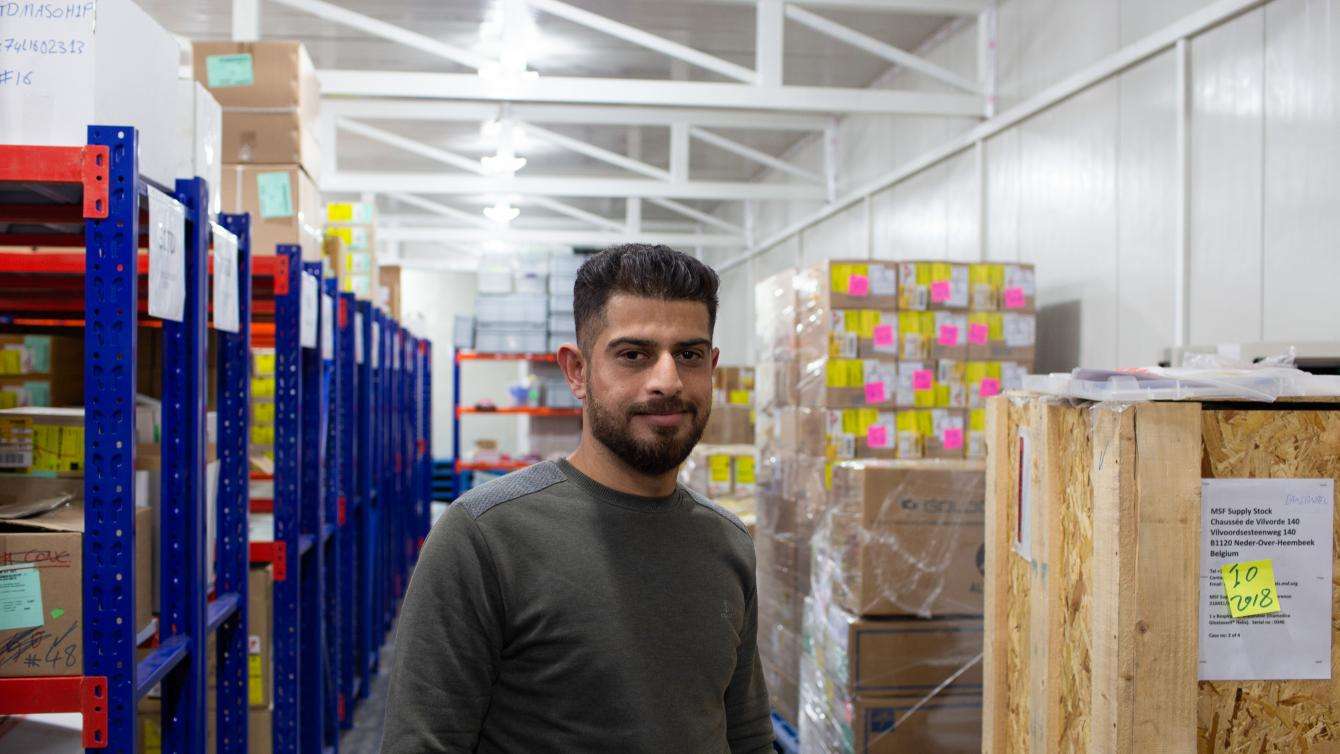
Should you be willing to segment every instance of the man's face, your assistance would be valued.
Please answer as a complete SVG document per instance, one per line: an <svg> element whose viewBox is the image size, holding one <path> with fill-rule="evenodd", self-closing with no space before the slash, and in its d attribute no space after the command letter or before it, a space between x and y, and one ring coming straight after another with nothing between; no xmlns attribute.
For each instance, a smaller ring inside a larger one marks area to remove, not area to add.
<svg viewBox="0 0 1340 754"><path fill-rule="evenodd" d="M616 294L608 300L604 314L604 325L591 339L585 373L585 415L594 437L635 470L646 475L661 475L682 463L700 437L710 414L713 371L718 353L712 346L707 307L700 302L663 300Z"/></svg>

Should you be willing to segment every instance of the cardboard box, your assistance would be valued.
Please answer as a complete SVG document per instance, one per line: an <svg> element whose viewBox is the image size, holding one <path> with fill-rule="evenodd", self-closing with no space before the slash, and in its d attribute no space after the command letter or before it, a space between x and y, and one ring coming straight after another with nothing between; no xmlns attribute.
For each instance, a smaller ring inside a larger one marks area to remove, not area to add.
<svg viewBox="0 0 1340 754"><path fill-rule="evenodd" d="M1036 346L1036 315L1030 312L975 312L968 315L969 331L968 358L975 361L996 360L1007 360L1023 363L1031 366L1035 358Z"/></svg>
<svg viewBox="0 0 1340 754"><path fill-rule="evenodd" d="M947 311L936 311L931 313L932 321L932 338L928 349L930 357L937 359L965 360L968 350L968 317L965 312Z"/></svg>
<svg viewBox="0 0 1340 754"><path fill-rule="evenodd" d="M796 270L786 269L757 283L755 287L755 328L756 360L760 362L788 362L796 358L796 324L798 320L796 285Z"/></svg>
<svg viewBox="0 0 1340 754"><path fill-rule="evenodd" d="M856 616L917 615L925 617L982 613L984 538L984 464L978 461L868 461L839 463L834 469L832 503L828 529L816 538L816 564L828 564L828 572L814 575L830 584L834 602Z"/></svg>
<svg viewBox="0 0 1340 754"><path fill-rule="evenodd" d="M35 473L67 477L82 477L84 466L84 411L82 407L28 407L0 410L0 471L24 474Z"/></svg>
<svg viewBox="0 0 1340 754"><path fill-rule="evenodd" d="M830 309L826 318L817 312L814 321L802 323L799 335L800 350L805 359L824 355L843 358L896 358L898 354L898 312L890 310L866 309Z"/></svg>
<svg viewBox="0 0 1340 754"><path fill-rule="evenodd" d="M899 294L897 308L904 310L964 310L968 308L970 295L969 266L965 263L918 261L910 261L898 263Z"/></svg>
<svg viewBox="0 0 1340 754"><path fill-rule="evenodd" d="M274 164L254 165L226 164L223 171L221 192L224 212L247 212L251 214L251 248L254 256L273 256L277 244L295 244L301 246L303 259L309 261L320 260L322 255L321 196L314 181L301 167L291 164Z"/></svg>
<svg viewBox="0 0 1340 754"><path fill-rule="evenodd" d="M799 398L799 365L793 360L786 361L764 361L757 364L755 370L754 406L760 410L768 410L772 408L797 405Z"/></svg>
<svg viewBox="0 0 1340 754"><path fill-rule="evenodd" d="M717 404L712 406L710 416L699 443L709 445L752 445L754 440L753 428L752 407L746 406Z"/></svg>
<svg viewBox="0 0 1340 754"><path fill-rule="evenodd" d="M817 668L827 675L847 694L877 696L923 695L935 692L981 694L983 679L981 663L977 660L983 648L983 618L925 618L911 617L871 619L854 616L833 605L822 607L811 597L806 601L805 634L807 646L812 647Z"/></svg>
<svg viewBox="0 0 1340 754"><path fill-rule="evenodd" d="M898 440L898 459L962 459L965 455L966 433L966 413L963 409L935 408L923 409L901 410L897 412Z"/></svg>
<svg viewBox="0 0 1340 754"><path fill-rule="evenodd" d="M249 714L248 727L248 754L271 754L273 743L273 712L269 710L258 710L252 709Z"/></svg>
<svg viewBox="0 0 1340 754"><path fill-rule="evenodd" d="M860 458L884 458L891 459L896 457L896 419L894 410L868 407L839 409L812 409L804 413L797 412L798 418L806 425L799 433L801 453L820 456L830 460L848 460Z"/></svg>
<svg viewBox="0 0 1340 754"><path fill-rule="evenodd" d="M19 334L0 334L0 409L22 407L72 406L83 404L83 343L81 338L62 336Z"/></svg>
<svg viewBox="0 0 1340 754"><path fill-rule="evenodd" d="M319 114L320 90L313 65L303 45L294 41L265 41L261 42L196 42L193 49L195 78L206 86L223 108L223 163L302 165L311 176L320 176L319 147L315 130ZM315 226L323 225L322 214L312 216L310 222Z"/></svg>
<svg viewBox="0 0 1340 754"><path fill-rule="evenodd" d="M897 361L891 358L865 359L822 358L808 363L798 380L798 400L801 405L826 408L893 407L897 382Z"/></svg>
<svg viewBox="0 0 1340 754"><path fill-rule="evenodd" d="M1036 310L1036 278L1033 264L978 263L970 265L969 277L971 289L970 308L975 311L1017 310L1030 312Z"/></svg>
<svg viewBox="0 0 1340 754"><path fill-rule="evenodd" d="M856 697L851 703L852 717L851 726L853 751L865 754L923 754L927 752L968 754L981 751L983 704L979 694L967 696L937 696L928 700L918 695L898 697Z"/></svg>
<svg viewBox="0 0 1340 754"><path fill-rule="evenodd" d="M176 176L181 177L204 177L210 190L208 213L212 216L222 211L222 199L220 190L223 160L222 145L222 111L218 102L200 82L181 78L176 82L177 110L176 124L177 155Z"/></svg>
<svg viewBox="0 0 1340 754"><path fill-rule="evenodd" d="M0 646L21 648L0 656L0 677L35 677L57 675L80 675L83 671L83 604L82 600L84 508L81 502L67 502L52 510L32 517L0 521L0 565L21 567L0 569L0 589L11 602L10 629L0 631ZM135 509L134 593L127 596L134 600L137 632L148 625L150 618L150 564L141 551L149 551L147 539L152 526L151 512L146 508ZM16 481L7 479L0 504L11 506L35 502ZM82 480L45 480L63 486L69 496L82 495ZM36 495L47 498L52 488L48 483Z"/></svg>
<svg viewBox="0 0 1340 754"><path fill-rule="evenodd" d="M88 126L108 124L135 127L138 132L138 171L161 184L172 187L177 176L175 148L176 92L180 50L175 38L132 0L87 1L71 3L4 3L3 36L15 44L0 51L0 69L11 72L0 90L0 144L85 146ZM20 51L25 41L31 48Z"/></svg>
<svg viewBox="0 0 1340 754"><path fill-rule="evenodd" d="M397 266L383 266L378 268L379 294L379 305L389 311L392 317L399 320L401 315L401 268Z"/></svg>

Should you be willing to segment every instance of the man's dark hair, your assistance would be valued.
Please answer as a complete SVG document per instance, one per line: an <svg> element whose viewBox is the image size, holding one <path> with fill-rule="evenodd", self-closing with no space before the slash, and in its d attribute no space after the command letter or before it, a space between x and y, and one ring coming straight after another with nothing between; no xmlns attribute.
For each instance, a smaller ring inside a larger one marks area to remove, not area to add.
<svg viewBox="0 0 1340 754"><path fill-rule="evenodd" d="M642 297L673 301L699 301L707 307L709 318L709 332L714 331L717 306L718 276L712 269L693 257L663 245L626 244L609 248L592 256L579 268L574 288L574 315L578 342L584 350L589 350L590 338L604 326L605 307L610 297L619 293Z"/></svg>

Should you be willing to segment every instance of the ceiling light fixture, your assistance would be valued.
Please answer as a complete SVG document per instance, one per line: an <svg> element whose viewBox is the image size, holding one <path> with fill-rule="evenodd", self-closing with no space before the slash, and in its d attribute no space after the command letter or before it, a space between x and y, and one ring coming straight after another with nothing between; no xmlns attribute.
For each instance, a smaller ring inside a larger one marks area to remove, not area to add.
<svg viewBox="0 0 1340 754"><path fill-rule="evenodd" d="M526 165L526 159L516 155L518 135L525 136L515 122L507 118L502 118L485 123L481 130L486 135L494 135L497 143L496 154L480 158L481 167L486 175L511 177Z"/></svg>
<svg viewBox="0 0 1340 754"><path fill-rule="evenodd" d="M494 204L494 205L484 208L483 213L487 218L500 225L508 225L519 216L520 212L519 208L513 206L506 200L501 200Z"/></svg>
<svg viewBox="0 0 1340 754"><path fill-rule="evenodd" d="M537 72L528 70L529 52L535 45L538 39L538 30L527 8L525 0L501 0L497 14L480 26L481 38L497 45L499 53L497 62L487 64L480 68L479 75L488 90L496 94L514 93L532 83L539 77Z"/></svg>

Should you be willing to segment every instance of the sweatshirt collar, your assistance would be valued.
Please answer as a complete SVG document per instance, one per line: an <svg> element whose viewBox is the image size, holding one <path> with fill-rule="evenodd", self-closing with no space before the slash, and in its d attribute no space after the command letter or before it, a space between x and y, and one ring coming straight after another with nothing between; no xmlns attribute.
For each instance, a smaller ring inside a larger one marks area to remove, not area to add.
<svg viewBox="0 0 1340 754"><path fill-rule="evenodd" d="M580 471L566 459L561 459L556 462L565 477L588 494L602 502L623 508L643 512L665 512L675 509L683 497L683 489L677 484L673 492L668 495L659 497L640 496L619 491L601 484Z"/></svg>

